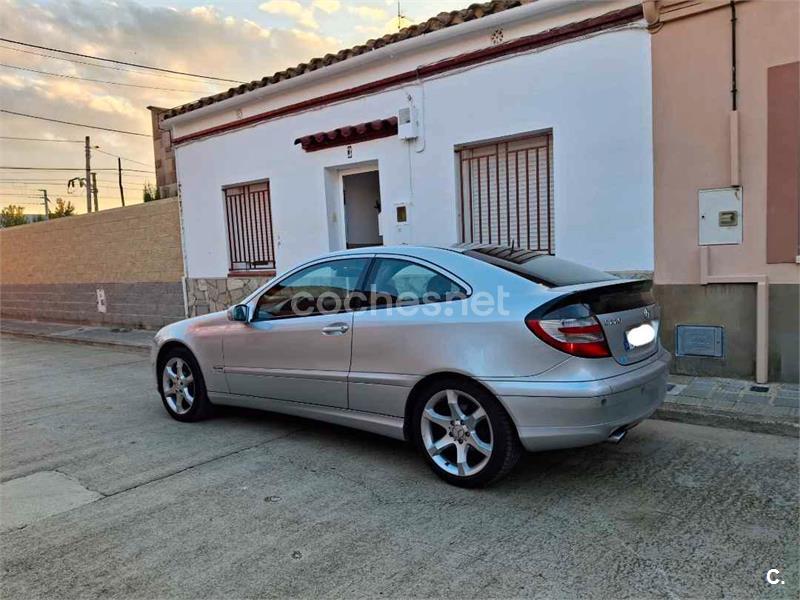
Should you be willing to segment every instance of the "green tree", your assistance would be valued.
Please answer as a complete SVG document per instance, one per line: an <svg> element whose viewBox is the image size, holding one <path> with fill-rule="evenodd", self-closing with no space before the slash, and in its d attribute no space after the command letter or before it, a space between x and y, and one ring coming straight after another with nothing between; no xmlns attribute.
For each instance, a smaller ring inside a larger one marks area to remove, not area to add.
<svg viewBox="0 0 800 600"><path fill-rule="evenodd" d="M27 220L24 214L24 207L16 205L9 205L0 210L0 227L9 227L26 224Z"/></svg>
<svg viewBox="0 0 800 600"><path fill-rule="evenodd" d="M64 217L74 215L75 208L71 201L67 201L65 202L62 198L58 198L55 202L55 207L50 211L49 216L51 219Z"/></svg>
<svg viewBox="0 0 800 600"><path fill-rule="evenodd" d="M143 201L148 202L161 199L160 192L157 186L149 183L145 183L143 189Z"/></svg>

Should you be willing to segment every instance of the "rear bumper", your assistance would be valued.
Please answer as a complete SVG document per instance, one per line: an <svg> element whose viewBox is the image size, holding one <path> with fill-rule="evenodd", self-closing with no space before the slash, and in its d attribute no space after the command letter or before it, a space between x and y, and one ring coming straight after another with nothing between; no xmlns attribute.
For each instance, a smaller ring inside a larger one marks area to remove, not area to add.
<svg viewBox="0 0 800 600"><path fill-rule="evenodd" d="M662 349L658 355L639 368L614 377L600 380L580 382L544 382L531 379L494 380L484 382L497 396L508 411L516 425L522 445L530 451L586 446L607 440L611 434L622 427L632 427L648 417L662 404L665 396L670 354Z"/></svg>

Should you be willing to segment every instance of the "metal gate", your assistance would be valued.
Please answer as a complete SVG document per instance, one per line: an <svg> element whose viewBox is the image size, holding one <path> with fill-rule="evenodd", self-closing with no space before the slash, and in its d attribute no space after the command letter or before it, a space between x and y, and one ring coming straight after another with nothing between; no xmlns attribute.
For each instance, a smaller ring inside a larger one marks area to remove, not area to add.
<svg viewBox="0 0 800 600"><path fill-rule="evenodd" d="M495 143L465 147L458 150L460 170L460 189L461 241L506 245L554 254L553 216L552 135L546 134Z"/></svg>
<svg viewBox="0 0 800 600"><path fill-rule="evenodd" d="M274 238L272 222L269 182L266 181L239 186L224 188L230 263L230 271L241 271L274 268Z"/></svg>

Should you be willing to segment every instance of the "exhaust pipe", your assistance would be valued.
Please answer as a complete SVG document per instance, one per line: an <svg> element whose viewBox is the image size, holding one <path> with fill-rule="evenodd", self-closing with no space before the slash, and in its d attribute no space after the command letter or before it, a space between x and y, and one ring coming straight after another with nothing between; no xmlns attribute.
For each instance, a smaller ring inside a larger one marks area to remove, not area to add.
<svg viewBox="0 0 800 600"><path fill-rule="evenodd" d="M617 444L621 442L625 437L627 433L627 429L622 427L616 430L607 438L606 442Z"/></svg>

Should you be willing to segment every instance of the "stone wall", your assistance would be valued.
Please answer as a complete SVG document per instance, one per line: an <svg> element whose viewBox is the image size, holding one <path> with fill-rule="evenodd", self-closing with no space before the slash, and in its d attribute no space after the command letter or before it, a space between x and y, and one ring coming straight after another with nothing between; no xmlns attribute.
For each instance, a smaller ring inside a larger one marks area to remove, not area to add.
<svg viewBox="0 0 800 600"><path fill-rule="evenodd" d="M182 282L183 272L179 200L175 198L4 229L0 230L0 317L32 320L48 320L94 324L115 324L135 327L154 328L185 317Z"/></svg>
<svg viewBox="0 0 800 600"><path fill-rule="evenodd" d="M196 316L227 309L229 307L239 302L269 280L272 277L230 277L228 278L186 278L186 287L187 308L189 316Z"/></svg>

